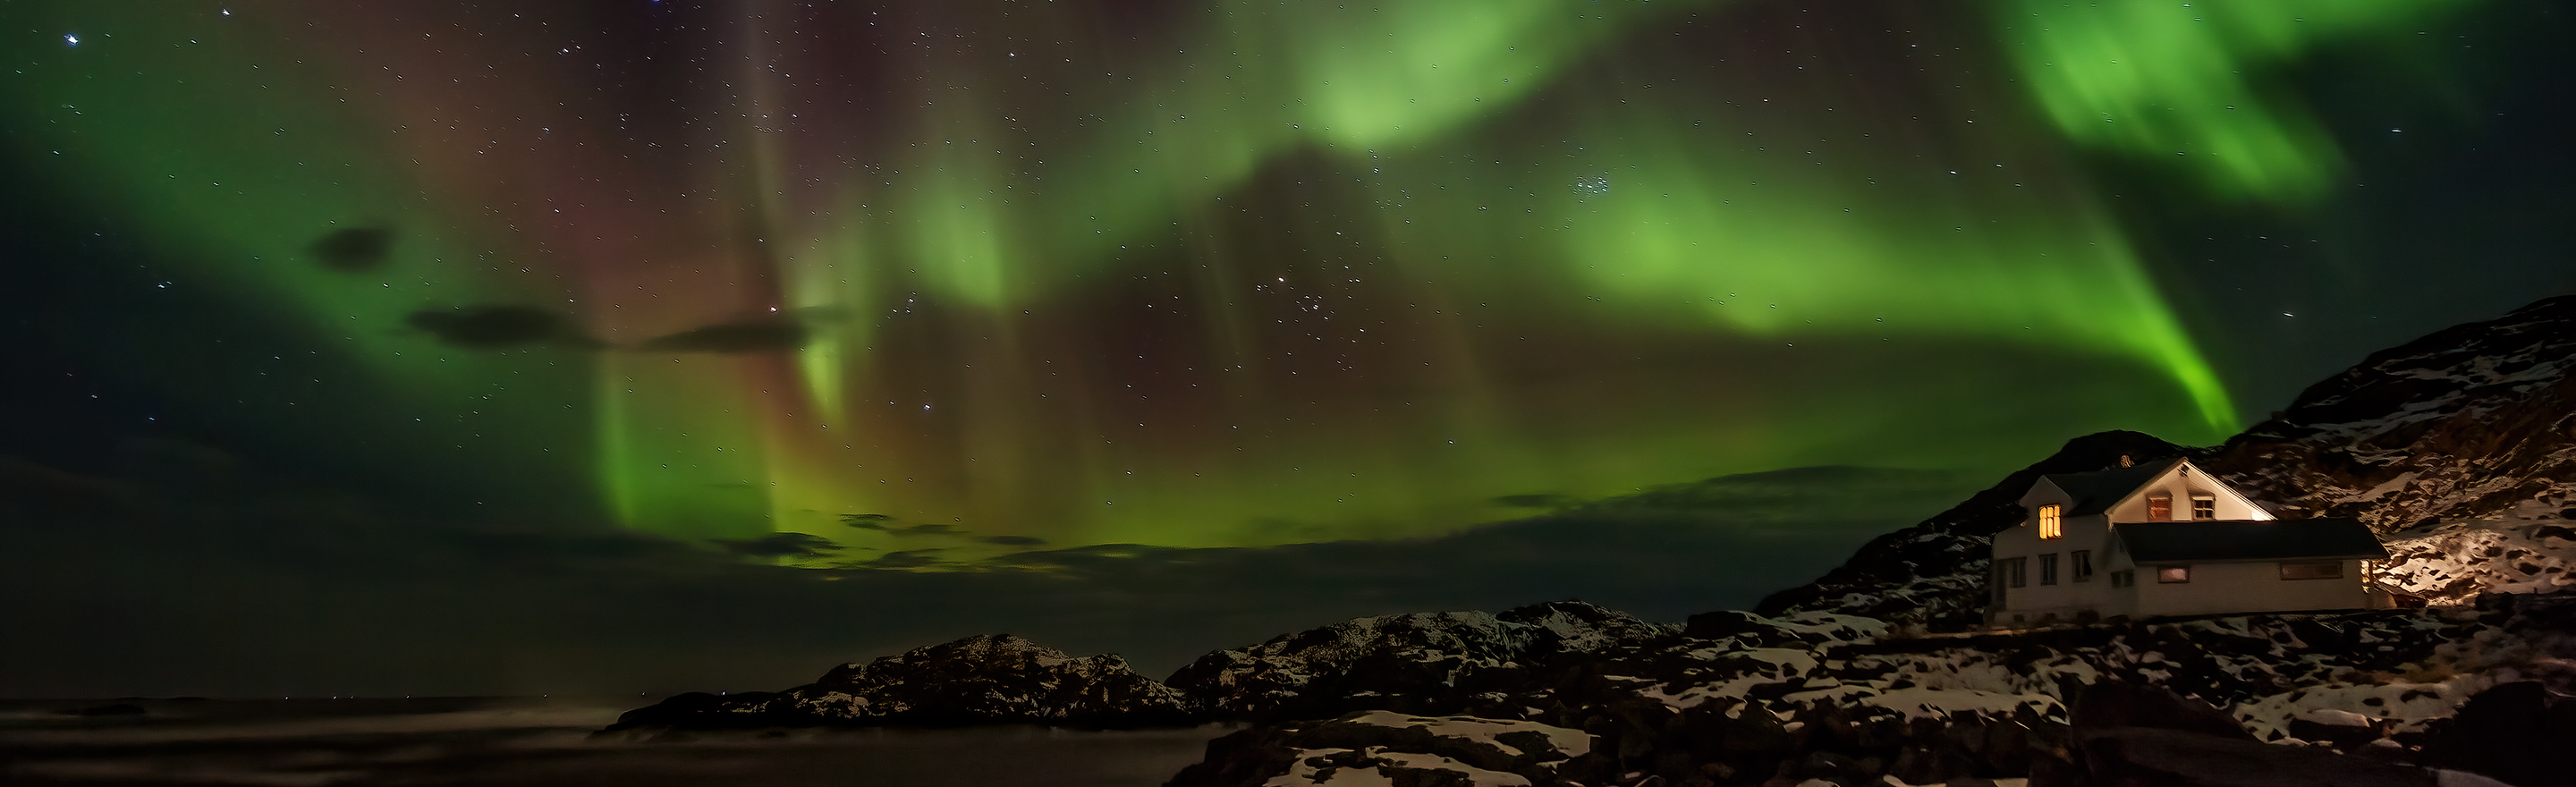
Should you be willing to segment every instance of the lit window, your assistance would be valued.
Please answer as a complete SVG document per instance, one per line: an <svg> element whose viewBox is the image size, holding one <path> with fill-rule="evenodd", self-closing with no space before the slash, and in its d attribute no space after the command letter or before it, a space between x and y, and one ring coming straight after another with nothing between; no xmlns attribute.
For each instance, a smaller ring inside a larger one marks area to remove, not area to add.
<svg viewBox="0 0 2576 787"><path fill-rule="evenodd" d="M2343 577L2343 565L2341 561L2311 561L2309 562L2284 562L2279 564L2279 579L2286 580L2336 579Z"/></svg>
<svg viewBox="0 0 2576 787"><path fill-rule="evenodd" d="M2165 566L2159 568L2157 574L2160 583L2187 583L2191 581L2191 571L2189 566Z"/></svg>
<svg viewBox="0 0 2576 787"><path fill-rule="evenodd" d="M2149 497L2147 501L2148 508L2147 517L2149 521L2170 521L2172 517L2172 501L2170 495L2158 494Z"/></svg>
<svg viewBox="0 0 2576 787"><path fill-rule="evenodd" d="M2039 507L2038 513L2039 529L2039 538L2046 540L2062 538L2062 527L2061 506L2057 504L2047 504Z"/></svg>
<svg viewBox="0 0 2576 787"><path fill-rule="evenodd" d="M2040 585L2058 585L2058 555L2054 553L2040 555Z"/></svg>
<svg viewBox="0 0 2576 787"><path fill-rule="evenodd" d="M2192 498L2192 517L2196 520L2212 520L2216 518L2214 496L2209 494L2195 494Z"/></svg>
<svg viewBox="0 0 2576 787"><path fill-rule="evenodd" d="M2094 574L2094 569L2089 550L2077 550L2072 552L2070 558L2072 577L2073 582L2089 582Z"/></svg>

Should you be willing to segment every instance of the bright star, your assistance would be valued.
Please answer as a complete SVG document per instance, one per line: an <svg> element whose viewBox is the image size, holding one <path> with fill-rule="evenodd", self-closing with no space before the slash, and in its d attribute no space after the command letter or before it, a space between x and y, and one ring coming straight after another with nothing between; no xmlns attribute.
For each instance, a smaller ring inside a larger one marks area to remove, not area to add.
<svg viewBox="0 0 2576 787"><path fill-rule="evenodd" d="M64 39L68 46L77 46L80 42L76 34L67 34L64 35Z"/></svg>

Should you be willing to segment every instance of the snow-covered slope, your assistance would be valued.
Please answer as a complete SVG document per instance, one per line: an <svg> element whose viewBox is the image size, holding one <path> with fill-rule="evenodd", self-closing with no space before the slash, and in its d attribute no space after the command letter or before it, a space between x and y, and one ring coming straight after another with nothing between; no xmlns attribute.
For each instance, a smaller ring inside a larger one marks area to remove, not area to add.
<svg viewBox="0 0 2576 787"><path fill-rule="evenodd" d="M2574 582L2566 567L2576 553L2576 433L2576 296L2536 302L2494 321L2457 326L2380 353L2302 393L2289 409L2231 439L2206 464L2288 516L2349 516L2368 522L2391 539L2397 558L2382 575L2384 583L2439 603L2460 603L2482 592L2545 592Z"/></svg>

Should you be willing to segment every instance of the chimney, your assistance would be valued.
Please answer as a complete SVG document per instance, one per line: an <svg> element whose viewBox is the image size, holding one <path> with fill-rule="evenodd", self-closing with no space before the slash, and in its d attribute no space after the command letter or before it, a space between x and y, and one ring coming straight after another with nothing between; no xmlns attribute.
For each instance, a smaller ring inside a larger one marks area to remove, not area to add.
<svg viewBox="0 0 2576 787"><path fill-rule="evenodd" d="M2130 455L2122 454L2118 460L2118 466L2124 468L2132 467L2134 463Z"/></svg>

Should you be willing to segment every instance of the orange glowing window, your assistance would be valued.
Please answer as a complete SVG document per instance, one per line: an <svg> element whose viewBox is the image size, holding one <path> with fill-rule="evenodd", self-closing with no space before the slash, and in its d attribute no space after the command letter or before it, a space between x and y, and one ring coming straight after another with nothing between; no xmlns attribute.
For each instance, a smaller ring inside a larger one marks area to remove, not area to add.
<svg viewBox="0 0 2576 787"><path fill-rule="evenodd" d="M2044 540L2062 538L2061 506L2057 504L2047 504L2038 507L2039 537Z"/></svg>
<svg viewBox="0 0 2576 787"><path fill-rule="evenodd" d="M2148 498L2147 502L2148 508L2147 514L2149 521L2172 521L2172 498L2168 495L2156 495Z"/></svg>

